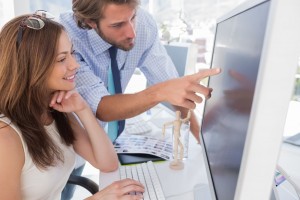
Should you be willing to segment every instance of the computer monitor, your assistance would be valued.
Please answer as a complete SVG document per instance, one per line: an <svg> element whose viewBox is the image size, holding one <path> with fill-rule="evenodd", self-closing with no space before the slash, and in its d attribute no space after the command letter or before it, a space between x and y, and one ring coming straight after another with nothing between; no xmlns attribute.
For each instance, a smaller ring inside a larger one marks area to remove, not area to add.
<svg viewBox="0 0 300 200"><path fill-rule="evenodd" d="M292 92L298 57L300 53L300 24L296 22L300 17L300 0L255 0L246 2L224 16L217 20L216 31L211 66L222 68L222 73L209 79L208 85L213 88L212 96L205 104L200 136L212 199L227 200L269 199L283 132L288 106Z"/></svg>
<svg viewBox="0 0 300 200"><path fill-rule="evenodd" d="M175 43L165 44L164 46L169 56L174 64L179 75L180 76L188 75L190 74L194 74L197 60L197 45L192 43L174 42Z"/></svg>

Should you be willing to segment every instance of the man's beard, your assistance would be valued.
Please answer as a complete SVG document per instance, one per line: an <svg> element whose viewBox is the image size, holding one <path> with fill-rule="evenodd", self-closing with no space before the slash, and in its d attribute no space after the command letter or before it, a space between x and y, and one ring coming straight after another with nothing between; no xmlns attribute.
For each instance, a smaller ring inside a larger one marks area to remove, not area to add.
<svg viewBox="0 0 300 200"><path fill-rule="evenodd" d="M117 43L114 41L113 41L104 35L102 31L98 28L97 31L98 31L98 35L106 42L112 45L113 46L118 47L116 48L120 49L124 51L128 51L130 50L134 47L134 43L132 46L125 46L119 43Z"/></svg>

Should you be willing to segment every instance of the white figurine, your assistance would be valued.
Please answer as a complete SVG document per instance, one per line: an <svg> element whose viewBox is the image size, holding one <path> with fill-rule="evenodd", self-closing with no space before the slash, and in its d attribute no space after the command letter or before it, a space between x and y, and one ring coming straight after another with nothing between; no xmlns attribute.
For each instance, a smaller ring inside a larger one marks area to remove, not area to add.
<svg viewBox="0 0 300 200"><path fill-rule="evenodd" d="M188 122L191 116L191 112L189 109L189 111L186 118L182 119L181 118L181 113L180 111L176 111L176 119L173 121L165 123L162 131L164 137L165 133L166 126L171 125L173 125L174 129L173 127L173 151L174 159L171 163L170 161L170 168L174 169L179 170L184 168L184 165L182 161L183 159L184 147L180 139L181 133L180 135L180 130L182 123ZM178 153L180 154L180 158L178 160ZM179 149L179 153L178 151Z"/></svg>

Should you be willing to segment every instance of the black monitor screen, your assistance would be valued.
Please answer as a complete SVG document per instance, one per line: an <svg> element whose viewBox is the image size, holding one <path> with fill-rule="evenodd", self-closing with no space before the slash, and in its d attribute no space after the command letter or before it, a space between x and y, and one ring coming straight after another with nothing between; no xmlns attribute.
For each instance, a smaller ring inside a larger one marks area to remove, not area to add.
<svg viewBox="0 0 300 200"><path fill-rule="evenodd" d="M215 67L219 67L223 70L221 74L210 78L208 86L213 88L212 97L205 103L204 112L204 116L202 124L202 137L214 190L217 199L222 200L233 200L237 183L242 157L250 116L255 87L257 87L256 82L266 27L269 7L270 2L264 2L225 20L217 23L214 47L211 66Z"/></svg>

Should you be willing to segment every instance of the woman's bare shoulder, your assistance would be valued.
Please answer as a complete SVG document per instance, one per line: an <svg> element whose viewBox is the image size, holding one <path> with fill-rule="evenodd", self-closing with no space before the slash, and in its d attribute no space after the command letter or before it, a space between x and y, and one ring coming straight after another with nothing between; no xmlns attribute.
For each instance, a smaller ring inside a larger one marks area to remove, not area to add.
<svg viewBox="0 0 300 200"><path fill-rule="evenodd" d="M20 138L16 131L8 124L1 121L0 122L0 146L7 150L11 148L15 148L17 149L22 148L22 143Z"/></svg>
<svg viewBox="0 0 300 200"><path fill-rule="evenodd" d="M21 173L25 162L25 156L22 143L20 138L16 131L10 126L2 122L0 122L0 162L1 164L0 177L4 177L4 178L13 180L17 184L19 179L20 180Z"/></svg>

